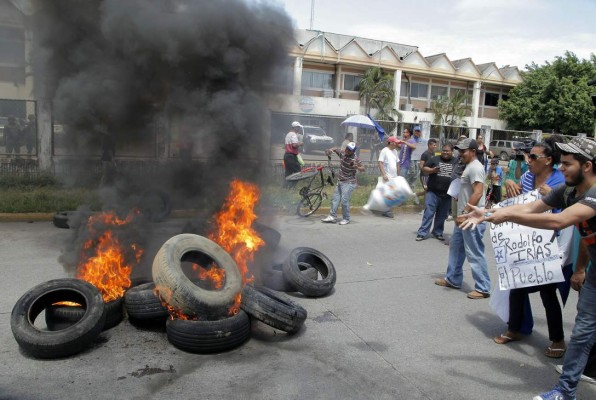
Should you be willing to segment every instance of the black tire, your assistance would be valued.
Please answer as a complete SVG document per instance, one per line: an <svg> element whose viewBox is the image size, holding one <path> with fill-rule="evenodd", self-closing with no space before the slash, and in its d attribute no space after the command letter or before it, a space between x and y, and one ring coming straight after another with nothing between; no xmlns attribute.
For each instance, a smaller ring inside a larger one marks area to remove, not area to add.
<svg viewBox="0 0 596 400"><path fill-rule="evenodd" d="M331 261L322 253L318 250L306 247L299 247L292 250L283 265L283 272L284 278L300 292L309 297L322 297L329 293L334 287L336 280L336 271ZM299 262L308 263L319 272L322 278L318 280L314 280L310 279L300 272Z"/></svg>
<svg viewBox="0 0 596 400"><path fill-rule="evenodd" d="M162 305L161 300L154 294L155 283L151 282L149 283L143 284L130 289L125 293L124 300L125 308L129 319L136 321L148 321L157 320L164 321L169 315L166 307Z"/></svg>
<svg viewBox="0 0 596 400"><path fill-rule="evenodd" d="M302 171L291 174L286 177L286 181L297 181L310 178L317 174L318 172L314 167L313 169L306 171Z"/></svg>
<svg viewBox="0 0 596 400"><path fill-rule="evenodd" d="M59 211L54 214L53 218L53 222L54 226L59 228L66 229L75 229L79 227L82 223L86 223L87 219L94 213L90 211L81 211L77 210L75 211Z"/></svg>
<svg viewBox="0 0 596 400"><path fill-rule="evenodd" d="M286 296L273 290L263 287L256 288L251 285L247 285L243 288L242 295L241 309L251 316L263 322L268 325L291 334L298 332L302 326L307 316L306 310L301 306L290 299Z"/></svg>
<svg viewBox="0 0 596 400"><path fill-rule="evenodd" d="M277 264L270 267L264 268L261 272L262 280L262 285L273 290L284 292L292 292L297 291L295 287L284 278L282 270L284 266L281 264ZM318 276L318 271L306 263L298 263L302 273L306 275L310 279L317 280Z"/></svg>
<svg viewBox="0 0 596 400"><path fill-rule="evenodd" d="M503 152L500 153L500 159L503 161L509 161L510 157L509 157L508 153L503 151Z"/></svg>
<svg viewBox="0 0 596 400"><path fill-rule="evenodd" d="M45 318L47 328L52 331L56 331L65 329L75 324L82 318L86 311L83 307L77 306L51 305L45 309ZM105 330L113 328L121 322L123 318L123 299L122 297L115 300L105 303L104 311L106 315L105 322L102 330Z"/></svg>
<svg viewBox="0 0 596 400"><path fill-rule="evenodd" d="M78 353L94 341L100 333L105 323L104 302L97 288L87 282L77 279L57 279L40 284L26 292L16 303L11 314L11 328L15 339L23 351L37 358L54 358L70 356ZM85 313L77 323L65 329L57 331L41 330L34 326L35 320L40 313L48 307L60 301L72 301L82 305L85 309Z"/></svg>
<svg viewBox="0 0 596 400"><path fill-rule="evenodd" d="M240 309L237 314L231 317L213 321L167 319L166 326L167 337L170 343L181 350L193 353L210 353L226 351L237 347L244 343L250 336L250 320L247 314Z"/></svg>
<svg viewBox="0 0 596 400"><path fill-rule="evenodd" d="M165 192L158 190L150 190L142 194L139 207L143 215L151 222L162 222L171 214L171 205L170 196Z"/></svg>
<svg viewBox="0 0 596 400"><path fill-rule="evenodd" d="M167 298L164 298L170 305L187 315L192 316L197 315L201 318L214 319L226 315L230 306L234 303L236 295L241 292L241 276L237 266L230 254L218 245L207 238L191 234L180 234L169 239L161 248L155 257L152 268L153 279L157 288L164 288L164 294L168 292ZM184 255L191 252L197 252L210 258L221 268L225 269L225 281L222 288L217 290L207 290L196 285L182 272L181 261Z"/></svg>
<svg viewBox="0 0 596 400"><path fill-rule="evenodd" d="M303 217L307 217L317 211L320 206L322 202L322 198L321 194L317 193L309 194L305 197L302 197L298 205L297 210L297 214Z"/></svg>
<svg viewBox="0 0 596 400"><path fill-rule="evenodd" d="M280 241L281 237L280 232L259 222L253 221L252 227L257 233L261 239L265 242L265 247L269 250L274 250L278 245Z"/></svg>

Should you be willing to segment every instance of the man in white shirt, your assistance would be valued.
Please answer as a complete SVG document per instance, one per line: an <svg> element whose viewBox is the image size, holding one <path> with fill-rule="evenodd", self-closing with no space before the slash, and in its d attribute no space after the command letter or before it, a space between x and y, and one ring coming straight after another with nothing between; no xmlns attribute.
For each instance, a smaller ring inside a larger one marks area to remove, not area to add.
<svg viewBox="0 0 596 400"><path fill-rule="evenodd" d="M397 150L396 150L400 141L394 136L390 136L387 140L387 146L382 149L379 155L378 164L382 177L385 182L392 178L396 178L398 174L398 170L399 158ZM389 210L383 213L383 216L390 218L394 218L392 211Z"/></svg>

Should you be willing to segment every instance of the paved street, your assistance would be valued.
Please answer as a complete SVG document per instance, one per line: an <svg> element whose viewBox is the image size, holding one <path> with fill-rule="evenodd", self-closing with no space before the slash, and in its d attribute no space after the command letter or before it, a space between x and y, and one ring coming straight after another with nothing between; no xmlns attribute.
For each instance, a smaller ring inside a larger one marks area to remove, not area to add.
<svg viewBox="0 0 596 400"><path fill-rule="evenodd" d="M531 296L535 318L535 332L523 341L504 346L493 343L492 337L504 331L507 326L491 311L487 300L468 300L465 294L474 287L467 263L462 291L438 287L432 283L445 272L448 247L433 238L418 243L413 239L421 217L416 214L397 213L395 220L374 216L354 215L352 224L344 226L322 224L318 218L277 217L268 222L282 232L282 239L274 259L279 262L295 246L311 246L325 253L334 262L338 277L334 292L325 298L314 299L292 296L309 311L303 330L291 337L260 323L253 324L251 340L226 354L198 355L183 352L169 344L164 332L137 329L126 320L116 327L103 333L92 348L69 358L57 360L37 360L21 354L10 330L10 313L17 299L28 289L44 281L66 276L57 260L62 246L71 231L54 228L51 222L0 222L0 269L2 273L0 309L0 399L384 399L527 399L552 387L558 376L552 365L557 361L544 357L543 352L549 343L543 307L537 294ZM145 273L156 248L169 237L180 232L186 220L179 219L153 225L153 240L142 268L132 274L139 277ZM577 294L573 291L563 312L565 332L568 339L573 324ZM596 386L580 383L578 399L596 399ZM453 225L448 221L446 234L450 234ZM490 261L494 285L494 261ZM487 255L492 260L492 249L487 248Z"/></svg>

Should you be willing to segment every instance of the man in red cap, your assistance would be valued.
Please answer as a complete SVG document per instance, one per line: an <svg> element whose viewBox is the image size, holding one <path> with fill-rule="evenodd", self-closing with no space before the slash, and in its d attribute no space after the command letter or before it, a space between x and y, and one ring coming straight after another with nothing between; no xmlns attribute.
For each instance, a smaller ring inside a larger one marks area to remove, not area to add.
<svg viewBox="0 0 596 400"><path fill-rule="evenodd" d="M378 158L378 164L382 177L385 182L392 178L396 178L398 172L399 158L397 150L400 140L393 136L389 136L387 140L387 146L382 149ZM390 209L382 214L384 216L390 218L395 217Z"/></svg>

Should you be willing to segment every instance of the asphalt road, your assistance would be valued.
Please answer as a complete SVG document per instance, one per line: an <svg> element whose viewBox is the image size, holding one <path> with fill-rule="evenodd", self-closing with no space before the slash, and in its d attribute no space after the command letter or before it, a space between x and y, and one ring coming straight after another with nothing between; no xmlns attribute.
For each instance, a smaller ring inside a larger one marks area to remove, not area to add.
<svg viewBox="0 0 596 400"><path fill-rule="evenodd" d="M182 352L169 344L164 332L138 329L126 320L116 327L103 333L91 348L75 356L56 360L35 360L19 351L10 329L10 313L17 299L30 288L47 280L66 276L57 259L70 231L54 228L51 222L0 222L0 288L3 295L0 301L0 399L303 399L527 399L552 387L559 377L552 366L556 361L545 357L542 353L549 343L544 313L538 294L531 296L535 318L535 332L524 341L498 346L490 339L507 328L491 310L487 300L469 300L465 295L474 285L466 263L465 282L462 291L438 287L432 283L445 272L448 247L433 238L417 243L414 238L421 216L398 212L394 220L374 216L354 215L352 224L344 226L322 224L318 218L299 219L293 216L274 217L269 222L281 231L282 239L274 258L278 262L295 246L311 246L325 253L335 264L338 278L334 292L325 298L311 299L293 295L309 312L304 328L296 335L289 336L260 323L253 324L251 339L239 348L222 354L199 355ZM153 225L153 240L146 254L149 259L153 251L169 237L180 232L186 221L179 219ZM572 293L563 312L565 332L569 336L575 315L576 293ZM596 386L580 383L578 399L596 399ZM133 274L142 276L150 259ZM487 254L492 261L493 253L489 247ZM448 223L447 234L452 230L452 223ZM494 283L494 264L490 261Z"/></svg>

